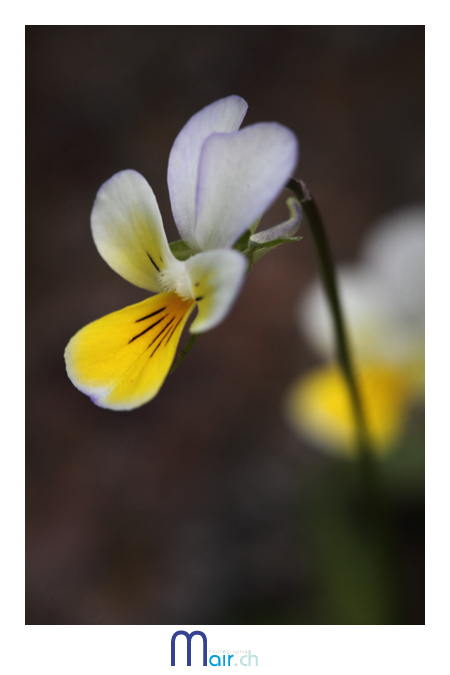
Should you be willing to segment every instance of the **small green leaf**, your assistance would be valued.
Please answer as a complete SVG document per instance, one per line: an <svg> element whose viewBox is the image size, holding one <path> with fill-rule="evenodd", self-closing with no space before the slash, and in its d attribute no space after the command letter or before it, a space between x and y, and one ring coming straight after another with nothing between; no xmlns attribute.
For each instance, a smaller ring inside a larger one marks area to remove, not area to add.
<svg viewBox="0 0 450 675"><path fill-rule="evenodd" d="M193 253L187 244L182 240L177 240L169 244L171 251L176 258L181 261L185 261L193 255Z"/></svg>

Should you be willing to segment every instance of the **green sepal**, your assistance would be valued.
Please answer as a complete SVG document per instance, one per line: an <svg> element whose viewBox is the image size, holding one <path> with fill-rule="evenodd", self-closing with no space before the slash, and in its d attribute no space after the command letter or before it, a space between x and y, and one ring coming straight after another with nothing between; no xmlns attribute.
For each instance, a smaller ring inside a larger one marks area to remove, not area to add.
<svg viewBox="0 0 450 675"><path fill-rule="evenodd" d="M287 199L286 205L287 205L290 215L289 219L277 225L257 233L253 233L250 237L251 243L260 244L268 243L280 239L290 239L296 235L302 221L303 213L300 203L293 197Z"/></svg>
<svg viewBox="0 0 450 675"><path fill-rule="evenodd" d="M251 244L250 238L255 232L260 222L261 218L259 218L249 229L244 232L241 236L235 243L233 246L234 249L244 253L244 255Z"/></svg>
<svg viewBox="0 0 450 675"><path fill-rule="evenodd" d="M235 243L233 246L234 249L239 251L245 253L245 252L249 245L249 241L251 234L251 230L246 230L241 236Z"/></svg>
<svg viewBox="0 0 450 675"><path fill-rule="evenodd" d="M180 261L185 261L193 255L193 251L189 247L183 240L177 240L170 243L169 246L173 255Z"/></svg>
<svg viewBox="0 0 450 675"><path fill-rule="evenodd" d="M257 219L254 224L249 228L250 236L254 234L261 220L261 218Z"/></svg>
<svg viewBox="0 0 450 675"><path fill-rule="evenodd" d="M298 236L294 236L296 237L280 238L276 239L272 241L261 244L256 244L250 241L249 253L251 257L253 262L257 261L276 247L282 244L299 241L304 237Z"/></svg>

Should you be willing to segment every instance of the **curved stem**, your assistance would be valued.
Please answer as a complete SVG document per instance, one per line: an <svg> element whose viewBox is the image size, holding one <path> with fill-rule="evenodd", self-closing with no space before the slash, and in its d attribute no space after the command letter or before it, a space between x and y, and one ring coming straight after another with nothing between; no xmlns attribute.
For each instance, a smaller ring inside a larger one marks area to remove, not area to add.
<svg viewBox="0 0 450 675"><path fill-rule="evenodd" d="M394 623L404 623L405 602L403 597L402 578L395 538L395 533L387 502L378 478L378 469L371 446L350 351L343 314L338 294L334 266L322 219L316 204L304 182L291 179L287 186L295 195L301 204L309 224L314 241L325 290L333 320L337 349L337 357L345 377L351 399L357 435L357 444L363 491L363 498L372 533L373 539L379 555L377 559L381 570L385 575L384 589L387 605L390 609Z"/></svg>
<svg viewBox="0 0 450 675"><path fill-rule="evenodd" d="M327 298L333 321L337 350L337 357L347 383L354 415L358 451L361 468L365 478L366 483L372 485L374 478L375 466L369 438L351 356L343 314L338 294L333 260L320 213L310 192L304 182L290 179L287 186L295 195L301 204L309 224L314 241L319 264ZM369 491L373 496L373 488Z"/></svg>

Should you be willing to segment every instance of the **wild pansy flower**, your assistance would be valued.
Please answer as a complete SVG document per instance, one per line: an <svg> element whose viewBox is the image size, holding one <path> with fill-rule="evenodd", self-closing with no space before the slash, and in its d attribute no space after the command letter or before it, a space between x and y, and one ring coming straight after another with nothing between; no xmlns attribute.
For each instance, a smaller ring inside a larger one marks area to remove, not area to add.
<svg viewBox="0 0 450 675"><path fill-rule="evenodd" d="M337 278L360 395L372 446L379 455L392 449L404 428L411 403L423 396L424 378L424 209L418 206L404 209L389 215L374 228L364 244L361 261L358 265L338 267ZM291 426L321 448L341 456L355 456L355 424L347 386L341 371L332 360L310 371L298 379L290 389L286 409ZM316 280L301 298L298 315L299 325L317 351L329 360L333 358L334 346L333 326L321 284Z"/></svg>
<svg viewBox="0 0 450 675"><path fill-rule="evenodd" d="M183 328L195 307L198 313L190 328L191 333L201 333L218 325L228 313L241 288L248 266L248 257L231 247L269 207L279 194L296 166L298 150L296 137L290 130L276 123L261 123L239 130L247 108L246 102L238 96L231 96L212 103L192 117L177 136L170 154L168 168L168 187L174 219L183 241L171 250L165 234L159 209L152 189L139 173L129 170L116 174L99 189L91 215L92 234L99 253L112 269L128 281L157 295L97 320L83 328L70 340L65 352L67 372L74 385L100 406L117 410L129 410L144 404L157 394L170 369Z"/></svg>

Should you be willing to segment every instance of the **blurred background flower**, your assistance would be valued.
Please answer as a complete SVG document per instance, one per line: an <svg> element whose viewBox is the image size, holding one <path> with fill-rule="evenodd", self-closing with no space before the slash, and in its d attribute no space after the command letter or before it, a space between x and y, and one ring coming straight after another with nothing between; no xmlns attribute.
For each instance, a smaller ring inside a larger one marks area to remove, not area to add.
<svg viewBox="0 0 450 675"><path fill-rule="evenodd" d="M340 494L351 490L354 462L338 462L317 451L287 427L279 405L294 377L322 361L298 331L292 317L299 296L318 272L307 224L300 227L301 242L279 247L255 265L226 323L204 335L152 404L130 413L116 413L93 406L67 380L62 355L65 344L82 324L146 297L100 262L91 238L89 217L98 187L117 171L133 167L151 183L163 214L171 213L165 170L173 139L190 116L212 101L235 92L250 103L245 125L273 119L293 130L301 143L298 176L306 181L321 209L336 260L355 261L368 228L385 213L424 198L424 26L30 26L26 27L27 88L27 622L31 624L348 623L383 620L364 546L350 572L344 562L356 548L347 533L348 513L335 524ZM424 622L423 480L409 458L423 454L421 417L410 417L404 451L393 453L383 462L393 503L408 623ZM288 218L285 192L260 224L260 231ZM169 241L178 238L174 222L164 218Z"/></svg>
<svg viewBox="0 0 450 675"><path fill-rule="evenodd" d="M355 265L337 267L337 281L369 435L374 449L379 455L393 449L408 421L408 410L424 393L425 307L425 220L423 207L417 206L396 211L382 219L366 236L360 261ZM304 434L320 447L344 456L355 456L356 432L350 398L343 375L332 359L335 352L334 336L331 316L321 282L317 278L302 295L298 313L299 325L320 355L329 359L328 363L305 373L291 386L286 405L287 417L293 428Z"/></svg>

